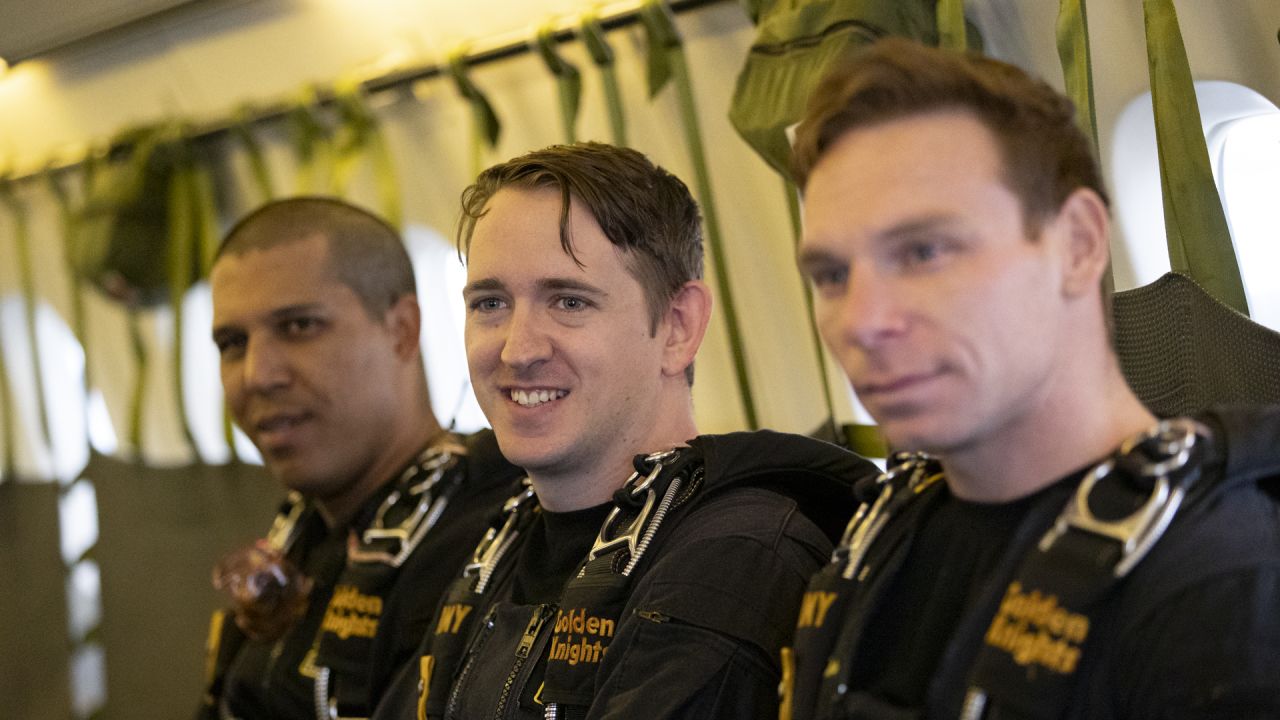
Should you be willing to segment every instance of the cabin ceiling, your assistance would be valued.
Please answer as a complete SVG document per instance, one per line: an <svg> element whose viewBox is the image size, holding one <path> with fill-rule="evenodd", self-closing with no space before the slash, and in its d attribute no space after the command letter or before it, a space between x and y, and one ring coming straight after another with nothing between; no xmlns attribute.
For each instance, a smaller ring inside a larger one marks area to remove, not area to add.
<svg viewBox="0 0 1280 720"><path fill-rule="evenodd" d="M0 57L13 63L166 11L197 0L38 0L0 0Z"/></svg>

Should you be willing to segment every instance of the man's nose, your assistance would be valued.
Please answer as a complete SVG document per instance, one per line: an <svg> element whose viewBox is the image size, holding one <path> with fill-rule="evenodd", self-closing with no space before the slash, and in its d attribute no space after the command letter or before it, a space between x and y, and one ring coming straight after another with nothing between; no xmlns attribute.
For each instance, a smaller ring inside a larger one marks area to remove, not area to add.
<svg viewBox="0 0 1280 720"><path fill-rule="evenodd" d="M849 272L848 283L836 309L839 336L841 341L864 350L875 350L885 342L901 334L907 328L899 294L873 267L855 265Z"/></svg>
<svg viewBox="0 0 1280 720"><path fill-rule="evenodd" d="M288 384L290 376L290 371L288 359L282 348L276 343L264 338L251 338L246 343L244 359L242 366L243 380L245 388L262 393Z"/></svg>
<svg viewBox="0 0 1280 720"><path fill-rule="evenodd" d="M544 326L546 319L538 316L532 308L516 308L507 324L501 358L503 363L515 369L525 369L548 359L552 353L552 344Z"/></svg>

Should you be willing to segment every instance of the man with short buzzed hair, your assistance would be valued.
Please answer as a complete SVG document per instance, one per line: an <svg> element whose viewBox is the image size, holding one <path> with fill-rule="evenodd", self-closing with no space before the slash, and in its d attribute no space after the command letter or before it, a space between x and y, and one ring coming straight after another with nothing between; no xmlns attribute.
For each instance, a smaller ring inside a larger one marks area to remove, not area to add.
<svg viewBox="0 0 1280 720"><path fill-rule="evenodd" d="M430 619L437 598L483 530L491 507L508 494L520 471L504 462L489 431L465 437L444 430L431 409L419 342L421 318L412 266L397 232L378 217L336 198L302 197L270 202L239 222L227 235L212 269L213 337L220 355L223 386L231 414L260 451L268 471L293 493L267 539L226 559L219 568L219 581L233 595L235 619L211 634L211 666L216 667L201 711L202 717L269 718L367 717L398 666L407 660Z"/></svg>

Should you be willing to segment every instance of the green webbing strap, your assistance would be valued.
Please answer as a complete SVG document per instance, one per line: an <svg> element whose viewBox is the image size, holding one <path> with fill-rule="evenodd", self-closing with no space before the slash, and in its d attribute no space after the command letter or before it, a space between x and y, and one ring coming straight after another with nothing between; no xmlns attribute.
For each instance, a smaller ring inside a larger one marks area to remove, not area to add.
<svg viewBox="0 0 1280 720"><path fill-rule="evenodd" d="M1063 70L1066 92L1076 106L1077 120L1083 130L1093 142L1096 156L1098 151L1098 137L1092 77L1090 44L1088 32L1086 0L1061 0L1056 25L1057 48Z"/></svg>
<svg viewBox="0 0 1280 720"><path fill-rule="evenodd" d="M168 190L168 248L167 259L168 296L172 314L172 379L179 424L183 437L199 462L203 461L189 424L184 389L184 320L185 292L195 278L197 256L195 248L198 219L194 199L195 184L194 165L190 148L184 146L180 149L181 159L171 175Z"/></svg>
<svg viewBox="0 0 1280 720"><path fill-rule="evenodd" d="M146 381L149 369L149 356L140 325L142 312L136 307L129 307L127 316L129 335L137 373L130 401L128 417L128 441L137 459L142 457L143 422Z"/></svg>
<svg viewBox="0 0 1280 720"><path fill-rule="evenodd" d="M674 78L687 142L695 173L695 181L702 206L707 236L716 282L723 307L730 348L747 424L752 430L759 427L756 410L748 376L743 343L729 279L727 266L697 114L692 84L682 43L670 9L663 0L645 0L639 10L648 41L650 95L654 97L667 81Z"/></svg>
<svg viewBox="0 0 1280 720"><path fill-rule="evenodd" d="M65 265L70 282L72 319L72 329L84 355L83 386L86 396L92 386L90 374L89 349L86 321L86 313L83 290L83 278L81 273L77 272L72 257L72 248L75 244L78 231L78 218L66 189L52 170L47 170L42 174L46 187L57 203L61 222Z"/></svg>
<svg viewBox="0 0 1280 720"><path fill-rule="evenodd" d="M3 403L3 439L4 447L2 472L5 479L13 479L16 474L16 444L17 414L12 395L10 379L2 345L0 345L0 403ZM1 192L9 193L8 180L3 180L5 186ZM0 334L4 326L0 323Z"/></svg>
<svg viewBox="0 0 1280 720"><path fill-rule="evenodd" d="M610 125L612 142L618 146L627 146L627 138L625 111L616 72L615 54L606 37L597 15L591 10L581 16L580 32L585 46L593 62L599 70Z"/></svg>
<svg viewBox="0 0 1280 720"><path fill-rule="evenodd" d="M298 102L288 113L288 124L295 155L298 163L296 179L296 191L303 194L320 191L329 185L329 178L320 176L322 172L331 171L328 165L330 159L329 130L316 115L315 108L317 97L314 89L310 88L304 91Z"/></svg>
<svg viewBox="0 0 1280 720"><path fill-rule="evenodd" d="M580 73L576 66L564 59L558 52L554 25L549 23L542 26L537 30L533 45L556 81L558 100L565 142L570 143L576 142L576 123L580 106L582 81Z"/></svg>
<svg viewBox="0 0 1280 720"><path fill-rule="evenodd" d="M828 381L826 357L823 351L822 341L815 321L812 290L808 282L802 282L802 286L808 323L820 371L820 382L828 418L832 426L832 436L838 436L835 417L834 401ZM793 245L798 248L802 240L803 233L800 202L798 189L793 182L783 177L784 191L793 238Z"/></svg>
<svg viewBox="0 0 1280 720"><path fill-rule="evenodd" d="M1061 0L1056 25L1057 46L1064 75L1064 81L1067 94L1075 105L1077 122L1092 142L1095 158L1100 156L1092 75L1091 49L1088 31L1086 0ZM1107 264L1103 280L1105 292L1114 293L1114 282L1111 264Z"/></svg>
<svg viewBox="0 0 1280 720"><path fill-rule="evenodd" d="M363 87L358 80L351 78L339 82L334 88L337 109L342 123L338 130L335 146L337 154L334 173L334 188L340 194L344 193L357 162L363 158L368 159L373 172L382 214L389 224L399 228L402 222L401 200L392 155L375 114L368 105Z"/></svg>
<svg viewBox="0 0 1280 720"><path fill-rule="evenodd" d="M938 0L937 7L937 23L939 42L939 47L960 51L967 50L967 38L964 14L964 0Z"/></svg>
<svg viewBox="0 0 1280 720"><path fill-rule="evenodd" d="M40 432L47 448L52 452L52 431L48 414L44 379L37 326L37 297L35 285L35 276L31 252L30 237L27 208L14 194L10 183L0 184L0 196L8 209L13 223L18 272L25 309L25 324L32 364Z"/></svg>
<svg viewBox="0 0 1280 720"><path fill-rule="evenodd" d="M1144 0L1143 5L1167 238L1172 269L1191 277L1216 299L1246 315L1248 307L1228 227L1212 174L1192 79L1172 0Z"/></svg>
<svg viewBox="0 0 1280 720"><path fill-rule="evenodd" d="M192 198L194 214L195 247L197 252L197 270L200 278L207 279L212 269L213 262L220 240L215 190L211 172L205 163L195 162L192 169ZM236 461L240 459L232 439L233 433L230 414L224 403L223 410L223 430L228 442L231 460ZM265 184L260 184L259 189L270 193L270 180L267 176ZM263 200L269 200L270 196L266 195ZM263 177L259 177L257 181L262 182Z"/></svg>
<svg viewBox="0 0 1280 720"><path fill-rule="evenodd" d="M270 201L274 196L273 184L269 169L260 145L250 126L250 110L246 107L240 107L234 114L234 121L230 129L231 133L237 140L247 155L254 184L258 193L258 202L263 203Z"/></svg>
<svg viewBox="0 0 1280 720"><path fill-rule="evenodd" d="M486 96L469 78L466 56L466 46L459 46L447 58L446 68L459 93L470 106L472 116L471 147L472 177L478 176L484 168L483 153L486 145L491 148L495 147L501 131L501 126L498 118Z"/></svg>
<svg viewBox="0 0 1280 720"><path fill-rule="evenodd" d="M2 347L0 347L0 402L3 406L3 436L4 450L0 472L4 479L13 479L16 474L16 410L12 398L9 374ZM4 324L0 324L1 332Z"/></svg>

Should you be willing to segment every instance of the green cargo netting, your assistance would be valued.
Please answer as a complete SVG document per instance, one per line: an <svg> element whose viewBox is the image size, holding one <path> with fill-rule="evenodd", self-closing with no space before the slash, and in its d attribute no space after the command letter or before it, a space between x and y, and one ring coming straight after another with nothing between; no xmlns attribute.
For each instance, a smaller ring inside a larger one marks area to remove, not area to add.
<svg viewBox="0 0 1280 720"><path fill-rule="evenodd" d="M933 44L938 41L937 0L818 0L810 2L775 2L761 13L756 35L738 79L728 118L746 142L783 176L789 178L788 159L791 152L786 130L799 121L808 99L821 77L844 57L885 35L905 36Z"/></svg>

